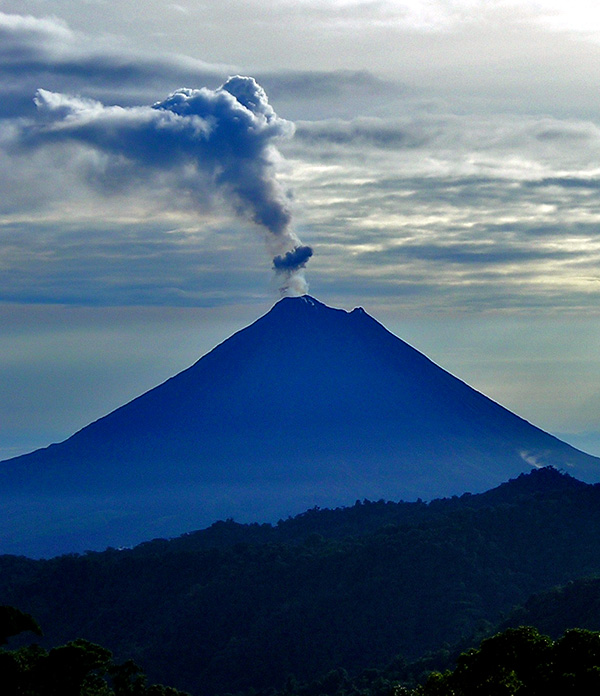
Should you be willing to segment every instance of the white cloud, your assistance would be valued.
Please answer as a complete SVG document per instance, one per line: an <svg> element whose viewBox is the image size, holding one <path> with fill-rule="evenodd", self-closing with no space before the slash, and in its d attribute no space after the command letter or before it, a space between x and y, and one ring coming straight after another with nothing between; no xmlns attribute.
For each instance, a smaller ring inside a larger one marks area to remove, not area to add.
<svg viewBox="0 0 600 696"><path fill-rule="evenodd" d="M0 35L3 39L2 48L4 55L12 48L20 47L24 44L30 46L49 45L53 46L57 43L69 42L73 40L74 34L65 21L55 17L35 17L31 15L8 14L0 11Z"/></svg>
<svg viewBox="0 0 600 696"><path fill-rule="evenodd" d="M525 8L529 13L530 19L536 22L542 27L555 31L580 33L586 35L600 32L600 18L597 4L591 0L572 0L565 2L558 0L512 0L511 4Z"/></svg>

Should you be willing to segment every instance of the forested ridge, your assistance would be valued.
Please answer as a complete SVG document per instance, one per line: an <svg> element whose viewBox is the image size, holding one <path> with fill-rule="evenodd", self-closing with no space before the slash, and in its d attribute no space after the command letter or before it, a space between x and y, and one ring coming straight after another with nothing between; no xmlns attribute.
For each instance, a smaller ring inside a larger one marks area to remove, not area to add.
<svg viewBox="0 0 600 696"><path fill-rule="evenodd" d="M534 627L523 626L501 632L483 641L478 649L472 648L458 655L452 670L431 671L415 685L406 680L410 673L400 663L385 670L365 670L360 674L351 676L344 670L335 670L312 682L302 684L290 676L282 689L263 692L269 696L476 696L501 694L507 696L546 696L550 693L559 693L565 696L596 696L600 688L600 633L577 629L569 629L557 641L539 633ZM104 647L80 639L46 650L34 642L13 650L3 647L11 636L32 632L39 636L43 632L33 617L11 606L0 606L0 683L5 696L189 696L170 686L150 685L144 672L131 659L121 664L115 662L112 653ZM261 693L252 688L248 693L256 696Z"/></svg>
<svg viewBox="0 0 600 696"><path fill-rule="evenodd" d="M448 667L461 648L474 645L534 594L583 577L600 575L600 486L584 484L552 469L539 469L481 495L468 495L425 503L357 502L355 506L333 510L313 510L275 525L242 525L229 520L173 540L154 540L130 549L115 549L38 561L12 556L0 556L0 604L12 605L33 615L43 626L48 647L81 638L107 647L120 660L134 659L152 680L203 696L246 691L284 690L291 683L308 687L328 678L333 684L314 693L330 693L338 682L358 680L386 689L396 680L413 679L427 669Z"/></svg>

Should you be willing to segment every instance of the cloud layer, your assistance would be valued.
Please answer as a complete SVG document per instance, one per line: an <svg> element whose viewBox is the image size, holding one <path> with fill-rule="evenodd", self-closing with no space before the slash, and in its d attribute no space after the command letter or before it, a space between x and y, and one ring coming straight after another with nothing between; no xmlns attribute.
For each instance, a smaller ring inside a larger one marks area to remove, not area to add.
<svg viewBox="0 0 600 696"><path fill-rule="evenodd" d="M236 69L183 54L187 29L180 19L204 16L196 3L165 16L165 23L179 22L180 33L169 51L147 51L108 34L92 38L60 19L0 14L0 82L4 97L0 105L0 248L4 299L35 296L37 301L128 302L189 303L239 293L241 268L249 297L263 290L270 263L261 265L230 211L263 228L279 285L303 291L302 269L311 254L297 236L311 237L320 252L310 263L313 289L341 302L351 294L358 302L391 298L414 311L519 311L549 307L584 311L598 303L598 252L600 131L597 116L579 103L583 77L592 84L595 49L587 42L577 58L580 68L538 71L536 60L555 61L557 27L548 20L564 12L553 2L534 12L532 3L503 2L491 11L476 2L365 4L355 3L272 3L257 14L241 10L240 22L257 27L301 11L325 31L334 17L369 19L357 41L372 42L376 32L403 32L403 60L395 65L404 82L356 68L348 52L330 69L307 70L287 52L291 68L273 71L265 60L257 73L277 108L276 113L255 79L225 77ZM528 71L521 68L533 56L516 52L521 63L493 64L504 57L490 48L503 37L482 19L489 10L499 20L507 47L533 30L538 41L521 45L524 50L540 47ZM347 28L343 22L322 49L328 56L340 47ZM36 269L38 281L28 294L22 287L28 269ZM86 276L76 274L75 250L85 258ZM381 42L391 66L396 44ZM127 276L121 274L121 258L129 259ZM489 51L476 53L485 39L491 41ZM266 32L262 56L274 36ZM207 258L219 268L208 273ZM572 101L561 98L570 91L577 94ZM172 90L185 82L195 88ZM413 60L426 51L429 60ZM296 26L286 38L295 41Z"/></svg>
<svg viewBox="0 0 600 696"><path fill-rule="evenodd" d="M593 121L500 116L424 114L414 113L395 119L365 119L298 122L295 140L283 150L292 165L290 180L299 201L313 201L302 207L320 250L319 261L332 276L345 274L377 295L418 311L515 311L565 309L584 312L595 307L600 297L600 202L597 193L600 182L600 129Z"/></svg>

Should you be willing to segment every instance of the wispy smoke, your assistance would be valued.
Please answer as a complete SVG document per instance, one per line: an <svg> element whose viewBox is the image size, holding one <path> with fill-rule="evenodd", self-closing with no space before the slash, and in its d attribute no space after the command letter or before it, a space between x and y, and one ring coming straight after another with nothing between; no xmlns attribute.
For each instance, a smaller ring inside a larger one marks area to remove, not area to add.
<svg viewBox="0 0 600 696"><path fill-rule="evenodd" d="M135 107L106 106L99 102L39 89L35 99L38 110L38 120L23 131L23 143L33 147L68 141L79 142L99 150L111 159L111 168L121 177L139 180L142 175L175 174L178 190L186 190L199 207L208 193L218 194L230 203L238 215L259 225L268 231L267 240L275 271L283 277L282 288L283 293L307 291L302 271L313 250L302 244L292 228L289 197L277 177L277 166L280 156L276 148L277 140L293 136L294 124L278 116L269 103L266 94L252 77L233 76L217 90L181 88L153 106Z"/></svg>

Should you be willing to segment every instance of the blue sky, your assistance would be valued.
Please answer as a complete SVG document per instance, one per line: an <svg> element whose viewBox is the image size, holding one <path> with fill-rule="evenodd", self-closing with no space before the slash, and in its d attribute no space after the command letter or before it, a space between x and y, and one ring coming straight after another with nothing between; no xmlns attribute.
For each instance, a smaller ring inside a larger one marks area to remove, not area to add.
<svg viewBox="0 0 600 696"><path fill-rule="evenodd" d="M451 372L532 422L600 454L599 262L600 256L600 18L592 2L443 0L413 1L280 0L171 3L91 0L25 0L0 4L0 455L16 454L63 438L190 364L203 353L268 310L284 285L292 292L306 288L326 304L348 308L361 305L385 325ZM310 246L315 254L297 272L273 271L273 257ZM223 89L231 75L251 76L264 92L248 90L248 81ZM231 130L241 115L245 130Z"/></svg>

